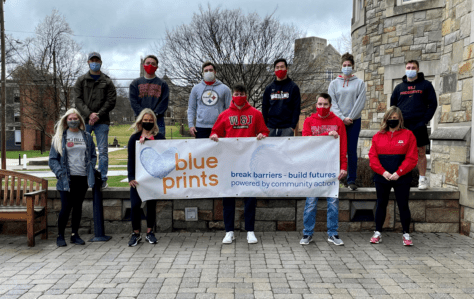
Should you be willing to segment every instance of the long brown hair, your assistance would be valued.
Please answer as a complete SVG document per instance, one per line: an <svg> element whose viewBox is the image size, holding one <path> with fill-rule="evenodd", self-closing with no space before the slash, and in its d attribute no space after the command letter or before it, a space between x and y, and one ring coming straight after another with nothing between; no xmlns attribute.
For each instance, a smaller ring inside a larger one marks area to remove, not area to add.
<svg viewBox="0 0 474 299"><path fill-rule="evenodd" d="M400 129L405 129L404 125L404 121L403 116L401 111L398 107L394 106L391 106L389 110L387 111L386 112L381 123L381 125L380 132L384 133L388 131L387 119L388 120L394 113L398 114L399 118L400 125L399 126Z"/></svg>

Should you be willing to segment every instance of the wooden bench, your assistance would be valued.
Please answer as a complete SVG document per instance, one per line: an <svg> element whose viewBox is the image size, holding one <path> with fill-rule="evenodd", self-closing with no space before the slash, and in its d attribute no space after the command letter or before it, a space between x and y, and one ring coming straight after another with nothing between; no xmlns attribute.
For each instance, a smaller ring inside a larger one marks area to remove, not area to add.
<svg viewBox="0 0 474 299"><path fill-rule="evenodd" d="M44 179L29 175L13 171L4 170L0 170L1 189L0 194L0 221L26 221L27 229L27 242L30 247L35 246L35 235L42 234L42 239L47 239L48 235L47 230L47 203L48 181ZM35 220L40 218L40 229L35 232Z"/></svg>

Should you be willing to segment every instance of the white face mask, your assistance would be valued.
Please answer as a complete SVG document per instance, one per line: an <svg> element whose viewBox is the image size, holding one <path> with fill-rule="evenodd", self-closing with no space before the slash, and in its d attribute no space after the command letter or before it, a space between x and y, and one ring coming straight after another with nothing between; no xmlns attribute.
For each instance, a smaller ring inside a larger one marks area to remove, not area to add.
<svg viewBox="0 0 474 299"><path fill-rule="evenodd" d="M352 67L350 66L348 67L342 67L342 73L347 76L351 75L353 70L352 71Z"/></svg>
<svg viewBox="0 0 474 299"><path fill-rule="evenodd" d="M213 72L205 72L203 75L204 81L209 82L213 82L215 79L215 73Z"/></svg>

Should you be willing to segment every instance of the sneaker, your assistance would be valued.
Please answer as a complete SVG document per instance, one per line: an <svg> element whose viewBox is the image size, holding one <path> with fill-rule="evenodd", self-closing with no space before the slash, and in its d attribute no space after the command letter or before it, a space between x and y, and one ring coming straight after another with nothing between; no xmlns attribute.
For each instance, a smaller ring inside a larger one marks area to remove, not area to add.
<svg viewBox="0 0 474 299"><path fill-rule="evenodd" d="M330 236L328 237L328 241L338 246L343 245L344 245L343 241L340 239L338 235L333 235L335 236Z"/></svg>
<svg viewBox="0 0 474 299"><path fill-rule="evenodd" d="M302 239L300 240L300 244L303 245L307 245L311 242L313 241L312 236L304 235Z"/></svg>
<svg viewBox="0 0 474 299"><path fill-rule="evenodd" d="M157 239L152 231L146 234L146 239L149 243L154 244L158 243L157 242Z"/></svg>
<svg viewBox="0 0 474 299"><path fill-rule="evenodd" d="M234 239L235 241L234 232L232 231L228 231L230 232L226 232L226 234L222 242L224 244L231 244Z"/></svg>
<svg viewBox="0 0 474 299"><path fill-rule="evenodd" d="M131 237L129 241L128 245L132 247L132 246L136 246L141 240L141 236L140 233L132 233Z"/></svg>
<svg viewBox="0 0 474 299"><path fill-rule="evenodd" d="M57 240L57 245L58 247L62 247L67 246L65 239L63 235L58 235Z"/></svg>
<svg viewBox="0 0 474 299"><path fill-rule="evenodd" d="M102 186L101 188L104 189L108 188L108 186L107 181L103 181Z"/></svg>
<svg viewBox="0 0 474 299"><path fill-rule="evenodd" d="M249 231L248 233L247 231L247 239L249 244L254 244L258 242L258 241L253 231Z"/></svg>
<svg viewBox="0 0 474 299"><path fill-rule="evenodd" d="M71 243L79 245L85 245L85 241L82 240L78 234L73 233L71 236Z"/></svg>
<svg viewBox="0 0 474 299"><path fill-rule="evenodd" d="M348 186L350 190L354 191L357 190L358 187L357 186L355 183L350 183Z"/></svg>
<svg viewBox="0 0 474 299"><path fill-rule="evenodd" d="M425 178L420 178L419 180L418 189L420 190L424 190L428 189L428 180L425 176Z"/></svg>
<svg viewBox="0 0 474 299"><path fill-rule="evenodd" d="M409 234L407 233L402 235L404 236L402 237L403 241L403 245L408 246L413 246L413 243L411 238Z"/></svg>
<svg viewBox="0 0 474 299"><path fill-rule="evenodd" d="M382 236L380 232L379 231L375 231L374 234L370 240L370 243L375 244L381 243L382 241Z"/></svg>

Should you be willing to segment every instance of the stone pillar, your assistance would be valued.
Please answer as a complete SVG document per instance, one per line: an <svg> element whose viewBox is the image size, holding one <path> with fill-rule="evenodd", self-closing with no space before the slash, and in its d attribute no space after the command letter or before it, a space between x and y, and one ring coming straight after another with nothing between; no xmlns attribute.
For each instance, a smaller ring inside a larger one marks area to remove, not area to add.
<svg viewBox="0 0 474 299"><path fill-rule="evenodd" d="M457 187L460 174L459 170L461 165L466 165L469 161L471 137L471 128L468 126L449 126L445 127L440 127L430 135L430 139L432 140L431 159L430 187Z"/></svg>

